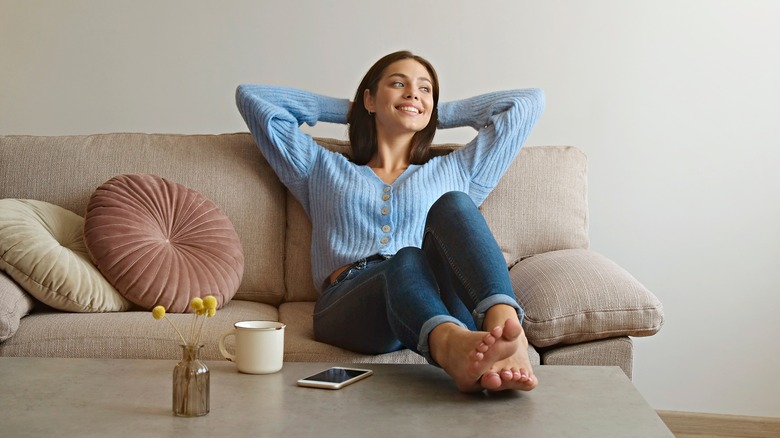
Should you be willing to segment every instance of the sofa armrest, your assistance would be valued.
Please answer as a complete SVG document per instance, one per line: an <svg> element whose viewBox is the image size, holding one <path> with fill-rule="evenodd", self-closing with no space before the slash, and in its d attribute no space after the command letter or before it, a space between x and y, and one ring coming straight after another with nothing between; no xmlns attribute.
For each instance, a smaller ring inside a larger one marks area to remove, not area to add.
<svg viewBox="0 0 780 438"><path fill-rule="evenodd" d="M524 328L530 343L538 347L544 347L561 344L571 344L621 336L650 336L659 331L664 321L663 307L659 300L646 288L625 270L604 256L589 250L581 249L572 249L543 253L524 259L511 268L510 275L516 296L525 313Z"/></svg>

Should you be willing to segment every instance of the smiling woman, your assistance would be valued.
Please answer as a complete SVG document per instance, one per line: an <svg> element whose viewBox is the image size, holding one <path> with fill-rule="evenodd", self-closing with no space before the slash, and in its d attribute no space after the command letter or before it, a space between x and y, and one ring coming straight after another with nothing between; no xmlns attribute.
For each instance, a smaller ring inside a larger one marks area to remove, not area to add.
<svg viewBox="0 0 780 438"><path fill-rule="evenodd" d="M431 80L427 77L431 74L418 62L412 59L404 59L392 63L387 69L390 73L381 78L375 90L365 89L363 95L363 101L369 115L373 116L376 135L376 142L368 146L371 157L369 164L385 182L391 184L400 173L407 168L412 158L412 151L416 150L415 164L421 164L427 161L430 142L423 138L415 141L415 136L429 126L435 105L431 90ZM383 178L380 172L388 176Z"/></svg>
<svg viewBox="0 0 780 438"><path fill-rule="evenodd" d="M321 292L314 311L315 339L364 354L381 354L408 347L447 372L461 391L504 390L532 390L538 383L528 358L528 343L521 325L524 312L516 301L504 257L478 208L506 171L545 107L543 93L537 89L501 91L440 104L438 76L429 61L404 50L382 57L369 70L357 88L353 102L296 89L246 84L237 89L237 105L262 153L283 182L302 205L312 222L312 267L316 285ZM319 122L348 123L352 153L349 158L324 149L298 128L303 122L313 125ZM444 156L430 158L430 147L437 128L466 127L477 129L477 136L463 148Z"/></svg>
<svg viewBox="0 0 780 438"><path fill-rule="evenodd" d="M428 61L407 51L393 52L380 59L366 74L356 91L352 109L349 115L349 132L352 151L351 160L358 164L366 164L375 157L378 145L377 139L380 120L373 120L385 114L375 116L377 98L381 103L386 94L390 102L399 105L409 105L423 111L425 125L417 129L410 142L411 150L408 159L412 164L424 164L429 158L429 147L436 132L436 122L438 117L439 81L435 69Z"/></svg>

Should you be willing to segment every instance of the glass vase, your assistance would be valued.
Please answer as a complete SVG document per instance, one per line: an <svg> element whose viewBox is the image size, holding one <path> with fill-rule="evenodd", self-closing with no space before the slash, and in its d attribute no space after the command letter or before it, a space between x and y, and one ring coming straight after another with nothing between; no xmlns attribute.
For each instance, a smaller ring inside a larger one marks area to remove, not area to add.
<svg viewBox="0 0 780 438"><path fill-rule="evenodd" d="M174 415L187 417L202 416L208 414L210 409L210 375L209 370L205 363L200 360L200 352L203 345L198 346L192 345L182 345L182 359L175 367L173 371L173 388L172 407Z"/></svg>

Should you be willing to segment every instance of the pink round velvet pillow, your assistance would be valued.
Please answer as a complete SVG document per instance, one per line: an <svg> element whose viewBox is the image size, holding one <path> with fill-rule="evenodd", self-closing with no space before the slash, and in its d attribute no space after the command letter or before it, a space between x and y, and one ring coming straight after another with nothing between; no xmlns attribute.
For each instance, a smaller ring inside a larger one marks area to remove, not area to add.
<svg viewBox="0 0 780 438"><path fill-rule="evenodd" d="M191 298L214 295L220 308L233 297L238 289L243 274L244 258L241 244L230 220L216 204L194 190L152 174L127 174L114 177L99 187L90 198L85 217L84 240L90 257L107 280L128 300L148 310L160 304L170 312L186 312Z"/></svg>

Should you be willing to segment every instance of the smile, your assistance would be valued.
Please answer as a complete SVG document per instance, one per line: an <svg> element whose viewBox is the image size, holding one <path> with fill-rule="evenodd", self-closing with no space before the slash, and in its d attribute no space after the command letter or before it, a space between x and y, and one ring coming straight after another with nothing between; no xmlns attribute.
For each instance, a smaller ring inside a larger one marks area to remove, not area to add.
<svg viewBox="0 0 780 438"><path fill-rule="evenodd" d="M421 114L422 112L421 110L415 107L411 106L400 106L396 108L401 111L417 113L417 114Z"/></svg>

